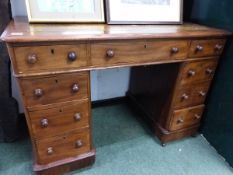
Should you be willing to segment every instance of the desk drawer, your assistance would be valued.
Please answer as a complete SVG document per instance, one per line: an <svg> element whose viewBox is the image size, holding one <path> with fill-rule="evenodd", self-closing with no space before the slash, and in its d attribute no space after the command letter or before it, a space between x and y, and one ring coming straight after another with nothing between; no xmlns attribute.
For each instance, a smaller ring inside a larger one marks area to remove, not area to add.
<svg viewBox="0 0 233 175"><path fill-rule="evenodd" d="M88 97L88 93L89 73L87 72L83 72L81 73L64 74L58 75L53 75L48 77L44 77L26 78L20 79L20 84L22 89L22 93L26 107L32 107L38 105L45 105L49 104L62 102L81 99L84 99Z"/></svg>
<svg viewBox="0 0 233 175"><path fill-rule="evenodd" d="M160 60L183 59L187 58L188 51L189 41L183 40L161 41L133 41L117 42L95 43L91 44L91 60L92 66L107 66L125 64L136 63L140 63L151 62Z"/></svg>
<svg viewBox="0 0 233 175"><path fill-rule="evenodd" d="M36 141L37 152L38 162L40 164L45 164L64 159L77 156L81 154L86 153L91 150L90 137L90 133L89 129L86 129L82 131L77 131L72 133L68 133L57 137L53 137L42 140Z"/></svg>
<svg viewBox="0 0 233 175"><path fill-rule="evenodd" d="M170 125L170 130L172 131L186 128L199 123L201 119L204 108L204 105L199 105L201 106L197 106L184 109L174 111L172 119Z"/></svg>
<svg viewBox="0 0 233 175"><path fill-rule="evenodd" d="M199 61L195 61L186 63L182 69L181 74L181 85L188 85L193 84L197 82L204 81L208 81L212 80L215 71L218 63L218 59L214 58L211 59Z"/></svg>
<svg viewBox="0 0 233 175"><path fill-rule="evenodd" d="M77 129L79 129L90 126L89 125L89 101L87 100L83 100L85 101L77 102L72 105L68 105L64 104L61 107L51 108L44 110L29 112L29 115L31 123L32 132L36 139L41 138L49 137L50 136L54 136L70 131Z"/></svg>
<svg viewBox="0 0 233 175"><path fill-rule="evenodd" d="M20 47L16 47L14 48L15 58L16 69L17 73L38 72L42 72L46 70L51 71L51 70L64 69L75 68L82 67L87 65L87 53L86 44L79 44L75 45L58 45L40 46Z"/></svg>
<svg viewBox="0 0 233 175"><path fill-rule="evenodd" d="M196 40L192 41L189 53L189 57L199 57L212 56L216 56L221 55L222 52L224 48L225 42L225 40L223 39L216 39L212 40Z"/></svg>
<svg viewBox="0 0 233 175"><path fill-rule="evenodd" d="M204 103L207 94L209 89L210 83L209 81L201 83L195 84L194 84L191 86L190 86L183 88L178 89L178 90L175 96L174 104L174 108L178 109L179 108L183 108L185 107L199 105Z"/></svg>

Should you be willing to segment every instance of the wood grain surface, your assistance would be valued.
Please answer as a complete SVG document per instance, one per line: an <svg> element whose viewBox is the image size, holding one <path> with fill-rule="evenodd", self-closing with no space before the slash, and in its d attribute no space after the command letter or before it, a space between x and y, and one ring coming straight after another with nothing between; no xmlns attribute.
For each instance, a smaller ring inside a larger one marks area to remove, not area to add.
<svg viewBox="0 0 233 175"><path fill-rule="evenodd" d="M80 100L88 98L88 85L89 81L88 80L89 72L83 72L81 73L65 74L49 76L45 77L27 78L21 79L20 82L20 86L22 87L22 91L23 97L26 107L29 107L43 105L68 101L75 100L79 99ZM35 95L35 90L40 89L41 89L43 94L39 97ZM72 91L72 87L75 85L79 86L77 92Z"/></svg>
<svg viewBox="0 0 233 175"><path fill-rule="evenodd" d="M164 38L178 38L213 37L222 37L230 35L231 33L223 30L211 28L195 24L171 25L117 25L95 24L35 24L29 24L26 18L19 17L15 17L15 20L10 23L3 34L2 33L1 39L9 43L39 42L44 41L73 41L102 40L141 39Z"/></svg>
<svg viewBox="0 0 233 175"><path fill-rule="evenodd" d="M74 68L76 69L80 67L84 67L87 66L87 48L86 44L78 44L78 43L74 45L53 45L53 44L45 46L34 46L16 47L14 48L14 52L16 63L17 71L18 73L37 72L39 71L42 72L47 70L50 71L63 68L64 69L69 69ZM72 52L76 53L76 60L73 61L69 60L68 55L71 51ZM29 59L31 55L35 55L36 59L34 63L29 63Z"/></svg>
<svg viewBox="0 0 233 175"><path fill-rule="evenodd" d="M49 137L45 139L36 141L37 152L38 156L38 163L41 164L46 164L60 160L67 158L72 157L86 153L90 151L91 150L90 137L90 133L88 128L85 129L80 131L80 130L73 132L67 133L59 136L53 137ZM81 141L82 145L77 147L76 143L77 141Z"/></svg>
<svg viewBox="0 0 233 175"><path fill-rule="evenodd" d="M54 136L77 129L81 129L87 127L89 127L89 120L90 116L89 111L89 104L88 100L85 100L77 102L75 104L71 105L64 104L61 106L48 109L29 112L30 121L31 121L33 137L36 139L42 139L48 137ZM47 126L43 125L43 121L47 121Z"/></svg>
<svg viewBox="0 0 233 175"><path fill-rule="evenodd" d="M94 24L29 24L26 19L17 17L8 26L0 38L7 43L8 50L14 71L20 86L20 90L24 105L28 127L33 147L33 154L35 158L34 171L41 175L51 174L56 175L92 164L96 155L92 141L90 74L90 70L127 67L132 67L128 94L132 100L143 113L153 131L162 143L180 139L195 134L198 130L205 104L205 100L217 67L220 56L223 52L226 40L231 33L226 31L189 23L181 25L116 25Z"/></svg>

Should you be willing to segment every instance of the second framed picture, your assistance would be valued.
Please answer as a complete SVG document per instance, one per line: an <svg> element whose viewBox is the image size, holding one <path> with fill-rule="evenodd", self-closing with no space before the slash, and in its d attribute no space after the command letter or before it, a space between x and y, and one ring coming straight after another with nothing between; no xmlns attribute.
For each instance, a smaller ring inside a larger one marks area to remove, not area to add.
<svg viewBox="0 0 233 175"><path fill-rule="evenodd" d="M106 0L106 9L107 23L110 24L181 24L183 21L183 0Z"/></svg>

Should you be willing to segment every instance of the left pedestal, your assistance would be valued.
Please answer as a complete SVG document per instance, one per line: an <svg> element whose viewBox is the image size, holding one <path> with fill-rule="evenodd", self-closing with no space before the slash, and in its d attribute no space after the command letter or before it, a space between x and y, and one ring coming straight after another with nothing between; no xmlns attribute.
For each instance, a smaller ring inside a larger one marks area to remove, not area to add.
<svg viewBox="0 0 233 175"><path fill-rule="evenodd" d="M34 162L33 170L39 174L46 175L52 174L54 175L58 175L84 167L93 164L95 160L95 150L92 143L91 120L91 116L90 108L91 110L89 87L89 72L68 73L38 76L20 77L18 78L20 89L24 104L27 123L29 129L33 147L34 157L35 164Z"/></svg>

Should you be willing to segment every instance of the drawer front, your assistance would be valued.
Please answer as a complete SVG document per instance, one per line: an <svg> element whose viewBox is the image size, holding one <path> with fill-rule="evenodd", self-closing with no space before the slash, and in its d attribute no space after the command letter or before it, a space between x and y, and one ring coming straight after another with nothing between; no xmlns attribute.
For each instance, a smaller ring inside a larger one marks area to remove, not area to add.
<svg viewBox="0 0 233 175"><path fill-rule="evenodd" d="M218 63L218 59L214 58L213 59L209 59L207 60L190 62L185 64L182 71L181 76L181 85L185 85L190 84L188 85L198 82L203 81L207 81L212 80L215 71Z"/></svg>
<svg viewBox="0 0 233 175"><path fill-rule="evenodd" d="M177 108L182 108L192 106L203 104L205 100L209 89L210 83L208 80L207 82L199 83L200 84L195 84L192 86L187 87L179 89L178 90L177 94L175 96L174 104L174 108L179 109Z"/></svg>
<svg viewBox="0 0 233 175"><path fill-rule="evenodd" d="M64 159L80 155L81 154L86 153L91 150L90 137L90 133L89 129L87 129L80 132L69 133L56 137L52 137L44 140L40 140L36 141L37 153L38 163L41 164L45 164Z"/></svg>
<svg viewBox="0 0 233 175"><path fill-rule="evenodd" d="M170 130L172 131L186 128L199 123L202 116L203 111L204 109L204 105L199 105L201 106L197 106L184 109L174 111L170 126Z"/></svg>
<svg viewBox="0 0 233 175"><path fill-rule="evenodd" d="M160 60L183 59L187 57L188 48L189 42L185 40L175 40L173 41L137 41L117 42L95 43L91 44L91 60L92 66L106 66L124 64L147 62L151 62Z"/></svg>
<svg viewBox="0 0 233 175"><path fill-rule="evenodd" d="M20 84L22 89L22 93L24 100L25 103L27 107L32 107L38 105L45 105L49 104L62 102L81 99L84 99L88 97L88 93L89 73L87 72L83 72L81 73L64 74L45 77L40 77L25 79L20 79Z"/></svg>
<svg viewBox="0 0 233 175"><path fill-rule="evenodd" d="M48 136L53 136L77 129L79 129L90 126L89 125L89 100L85 100L81 102L76 102L75 104L71 105L63 105L62 107L52 108L46 110L42 110L30 112L29 113L31 124L32 132L34 136L36 139L41 138L50 137Z"/></svg>
<svg viewBox="0 0 233 175"><path fill-rule="evenodd" d="M78 44L76 45L60 45L42 46L20 47L16 47L14 48L15 58L16 69L17 73L37 72L41 72L47 70L65 69L82 67L87 65L87 53L86 44Z"/></svg>
<svg viewBox="0 0 233 175"><path fill-rule="evenodd" d="M222 52L224 48L225 42L225 40L223 39L217 39L213 40L198 40L192 41L189 53L189 57L199 57L212 56L216 56L221 55Z"/></svg>

